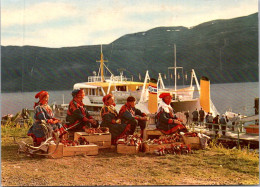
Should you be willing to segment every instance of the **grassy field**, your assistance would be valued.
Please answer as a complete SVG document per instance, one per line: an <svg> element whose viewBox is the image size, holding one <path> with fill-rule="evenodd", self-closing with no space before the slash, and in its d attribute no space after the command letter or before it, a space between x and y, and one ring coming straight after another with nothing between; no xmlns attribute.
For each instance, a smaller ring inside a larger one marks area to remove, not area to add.
<svg viewBox="0 0 260 187"><path fill-rule="evenodd" d="M1 181L3 186L38 186L42 185L46 186L55 185L63 186L100 185L255 185L259 184L259 161L258 154L254 152L249 152L249 150L226 149L219 146L214 146L206 150L202 150L194 151L194 154L186 155L174 155L158 156L151 154L140 153L135 155L124 155L116 153L116 149L99 150L98 156L85 156L65 157L61 159L49 159L42 156L29 157L23 154L17 155L18 146L13 142L13 138L4 133L2 128L2 147L1 151L2 161L2 177ZM26 130L19 130L14 133L10 130L5 132L16 134L25 134ZM30 138L23 138L28 141Z"/></svg>

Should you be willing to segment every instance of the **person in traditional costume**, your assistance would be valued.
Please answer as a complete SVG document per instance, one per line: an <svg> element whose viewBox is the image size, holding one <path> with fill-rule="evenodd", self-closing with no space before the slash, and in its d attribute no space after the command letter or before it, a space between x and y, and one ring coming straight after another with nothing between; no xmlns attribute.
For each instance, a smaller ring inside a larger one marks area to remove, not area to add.
<svg viewBox="0 0 260 187"><path fill-rule="evenodd" d="M85 96L84 90L82 89L76 89L72 91L72 93L73 99L70 101L69 106L67 111L66 122L67 120L68 124L66 124L68 128L72 128L68 131L75 132L77 132L84 131L85 128L97 128L99 125L97 121L89 114L87 110L86 105L83 104L83 100Z"/></svg>
<svg viewBox="0 0 260 187"><path fill-rule="evenodd" d="M171 103L172 95L171 97L170 93L161 93L159 96L162 100L159 105L156 116L157 120L157 124L156 125L157 129L161 131L163 133L168 135L171 134L182 131L183 132L187 132L187 130L180 118L179 120L175 114L174 116L173 109L170 104Z"/></svg>
<svg viewBox="0 0 260 187"><path fill-rule="evenodd" d="M124 137L124 136L129 135L130 125L131 124L126 125L128 124L121 123L121 121L119 118L119 116L115 108L114 98L112 94L109 94L105 96L104 95L103 100L104 106L102 107L101 112L102 122L100 126L103 127L108 127L111 134L111 142L112 144L116 144L117 140Z"/></svg>
<svg viewBox="0 0 260 187"><path fill-rule="evenodd" d="M46 140L46 135L43 126L40 124L45 123L50 124L54 133L56 137L62 137L65 131L61 123L58 119L54 118L54 115L49 105L48 106L49 95L47 91L42 91L38 93L35 96L36 99L39 98L39 101L35 103L34 108L35 116L34 114L34 119L35 119L34 123L30 128L27 135L32 137L33 139L34 146L40 146L42 142Z"/></svg>
<svg viewBox="0 0 260 187"><path fill-rule="evenodd" d="M133 135L135 131L137 125L139 125L141 129L141 137L143 137L143 132L146 126L147 116L147 115L140 110L136 108L135 109L135 104L136 100L133 96L129 96L127 99L127 103L121 107L120 111L119 112L119 118L120 118L122 123L129 124L131 125L130 135Z"/></svg>

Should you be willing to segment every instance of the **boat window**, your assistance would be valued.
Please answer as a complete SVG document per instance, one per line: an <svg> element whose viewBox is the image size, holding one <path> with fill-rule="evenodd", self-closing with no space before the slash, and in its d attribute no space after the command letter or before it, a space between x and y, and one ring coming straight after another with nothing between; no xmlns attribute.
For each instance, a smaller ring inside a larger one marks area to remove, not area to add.
<svg viewBox="0 0 260 187"><path fill-rule="evenodd" d="M102 96L102 92L101 88L98 88L97 91L98 93L97 94L98 96Z"/></svg>
<svg viewBox="0 0 260 187"><path fill-rule="evenodd" d="M120 91L126 91L126 86L116 86L117 90Z"/></svg>
<svg viewBox="0 0 260 187"><path fill-rule="evenodd" d="M97 95L95 93L95 89L90 89L90 94L88 95Z"/></svg>

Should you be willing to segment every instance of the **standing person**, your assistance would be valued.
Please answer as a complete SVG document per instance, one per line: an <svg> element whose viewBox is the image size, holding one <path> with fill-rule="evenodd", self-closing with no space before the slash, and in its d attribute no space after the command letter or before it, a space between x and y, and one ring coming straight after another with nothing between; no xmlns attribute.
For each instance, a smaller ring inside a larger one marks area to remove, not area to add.
<svg viewBox="0 0 260 187"><path fill-rule="evenodd" d="M84 131L84 128L89 127L97 128L99 125L97 121L89 114L86 108L86 105L83 104L83 101L85 94L83 90L84 89L76 89L72 91L72 93L73 99L70 101L69 106L67 112L66 121L69 122L68 128L69 127L74 127L69 130L69 131L74 132L80 131Z"/></svg>
<svg viewBox="0 0 260 187"><path fill-rule="evenodd" d="M209 115L210 112L209 111L205 117L205 122L208 123L208 119Z"/></svg>
<svg viewBox="0 0 260 187"><path fill-rule="evenodd" d="M205 112L201 106L201 109L199 111L199 116L200 120L199 121L201 127L204 121L205 113Z"/></svg>
<svg viewBox="0 0 260 187"><path fill-rule="evenodd" d="M234 114L234 117L230 120L232 124L232 131L235 131L236 120L237 120L236 114Z"/></svg>
<svg viewBox="0 0 260 187"><path fill-rule="evenodd" d="M241 116L239 112L238 114L235 121L235 126L236 126L238 130L240 130L241 133L242 131L242 125L239 124L241 123L239 123L241 119Z"/></svg>
<svg viewBox="0 0 260 187"><path fill-rule="evenodd" d="M209 112L208 115L208 124L209 122L208 127L210 131L212 128L213 118L212 113Z"/></svg>
<svg viewBox="0 0 260 187"><path fill-rule="evenodd" d="M39 98L39 100L34 106L34 110L35 114L34 117L35 121L28 131L27 135L32 137L33 139L34 146L39 146L42 142L46 140L46 135L43 128L42 123L43 122L50 124L54 133L55 137L62 137L62 136L65 131L59 120L55 118L54 117L52 110L48 104L49 99L49 95L47 91L42 91L38 93L35 96L36 99Z"/></svg>
<svg viewBox="0 0 260 187"><path fill-rule="evenodd" d="M222 135L225 135L226 131L225 133L226 130L227 120L224 114L222 114L222 116L219 121L221 127L222 133Z"/></svg>
<svg viewBox="0 0 260 187"><path fill-rule="evenodd" d="M208 123L209 111L205 117L206 128L208 128Z"/></svg>
<svg viewBox="0 0 260 187"><path fill-rule="evenodd" d="M186 117L186 126L189 125L189 110L184 113L184 114Z"/></svg>
<svg viewBox="0 0 260 187"><path fill-rule="evenodd" d="M173 110L170 104L171 102L172 97L171 97L170 93L161 93L159 96L162 100L159 105L156 116L157 120L157 124L156 125L157 129L161 131L163 133L169 135L167 134L172 134L179 131L187 132L187 131L186 127L182 124L182 120L178 119L175 114L174 116Z"/></svg>
<svg viewBox="0 0 260 187"><path fill-rule="evenodd" d="M139 109L135 108L135 104L136 100L133 96L129 96L127 99L127 103L121 107L120 111L119 112L119 118L120 118L122 123L129 124L131 125L130 135L133 135L135 131L137 125L139 125L141 129L141 136L143 139L143 132L146 126L146 123L147 119L146 114L140 111Z"/></svg>
<svg viewBox="0 0 260 187"><path fill-rule="evenodd" d="M214 119L213 117L213 124L216 124L214 125L215 133L216 134L218 134L219 124L219 116L218 113Z"/></svg>
<svg viewBox="0 0 260 187"><path fill-rule="evenodd" d="M119 116L115 108L114 98L112 94L109 94L105 96L104 95L103 100L104 106L102 107L101 112L102 122L100 126L103 127L108 127L111 134L111 142L112 144L116 144L117 140L129 134L130 129L131 125L129 124L123 124L119 118Z"/></svg>
<svg viewBox="0 0 260 187"><path fill-rule="evenodd" d="M196 107L195 111L192 112L193 118L193 122L198 125L198 120L199 114L197 109Z"/></svg>

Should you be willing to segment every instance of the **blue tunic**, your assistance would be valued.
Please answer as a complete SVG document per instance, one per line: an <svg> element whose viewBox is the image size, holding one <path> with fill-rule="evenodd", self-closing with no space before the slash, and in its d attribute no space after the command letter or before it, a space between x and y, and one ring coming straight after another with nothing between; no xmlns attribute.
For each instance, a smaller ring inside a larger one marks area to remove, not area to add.
<svg viewBox="0 0 260 187"><path fill-rule="evenodd" d="M52 124L51 125L54 131L55 130L56 130L63 127L62 126L60 123L50 123L50 120L51 119L56 120L54 117L54 116L51 109L48 105L44 106L43 105L39 105L35 107L35 113L34 117L35 121L28 131L28 136L32 136L32 137L34 140L34 142L38 142L37 144L41 143L40 142L45 140L45 136L44 130L41 124L43 119L44 122Z"/></svg>
<svg viewBox="0 0 260 187"><path fill-rule="evenodd" d="M102 107L101 112L102 122L100 126L103 127L108 127L111 134L112 144L115 144L117 140L125 135L129 131L130 127L130 125L122 124L118 124L114 122L118 119L118 114L116 110L114 108L107 106L103 106L103 109Z"/></svg>

